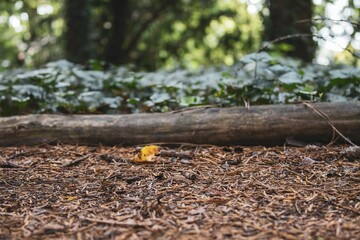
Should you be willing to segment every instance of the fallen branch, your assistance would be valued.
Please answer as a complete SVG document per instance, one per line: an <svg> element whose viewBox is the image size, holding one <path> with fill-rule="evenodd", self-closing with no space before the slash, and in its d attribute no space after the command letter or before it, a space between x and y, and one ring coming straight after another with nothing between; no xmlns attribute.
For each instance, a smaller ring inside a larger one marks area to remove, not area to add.
<svg viewBox="0 0 360 240"><path fill-rule="evenodd" d="M0 146L24 145L36 145L46 142L57 142L69 144L135 145L161 142L170 144L176 142L200 144L228 145L232 144L245 145L282 145L287 137L291 137L300 141L327 143L332 140L334 128L345 137L355 144L360 143L360 102L347 102L343 103L317 103L311 104L312 108L303 104L289 105L275 105L253 106L249 109L244 107L223 108L205 107L166 113L137 114L123 115L31 115L0 118ZM319 110L318 114L314 109Z"/></svg>

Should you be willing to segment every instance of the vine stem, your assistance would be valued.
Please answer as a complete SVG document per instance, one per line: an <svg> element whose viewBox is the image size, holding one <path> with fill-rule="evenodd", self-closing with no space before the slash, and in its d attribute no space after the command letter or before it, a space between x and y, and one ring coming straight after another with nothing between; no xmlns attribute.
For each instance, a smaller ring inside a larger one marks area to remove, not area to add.
<svg viewBox="0 0 360 240"><path fill-rule="evenodd" d="M337 133L340 136L347 142L353 146L355 147L359 147L351 141L351 140L346 137L335 127L333 122L331 120L328 115L325 114L325 113L306 102L303 102L304 105L310 108L321 117L325 120L326 120L328 124L332 127L333 131Z"/></svg>

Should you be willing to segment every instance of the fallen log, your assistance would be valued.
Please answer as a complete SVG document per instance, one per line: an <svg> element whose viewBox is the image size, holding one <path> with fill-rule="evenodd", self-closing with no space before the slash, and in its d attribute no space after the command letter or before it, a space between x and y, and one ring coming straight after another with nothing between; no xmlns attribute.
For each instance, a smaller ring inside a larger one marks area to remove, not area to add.
<svg viewBox="0 0 360 240"><path fill-rule="evenodd" d="M241 107L226 108L206 107L200 107L165 113L154 113L118 115L26 115L0 118L0 146L25 145L34 145L59 142L67 144L93 144L116 145L131 145L153 143L184 143L226 145L236 144L241 145L282 145L287 137L291 137L301 141L305 141L327 143L333 140L334 131L330 123L324 119L325 115L330 119L332 124L345 136L355 143L360 143L360 102L359 102L302 104L290 105L273 105L253 106L249 108ZM325 114L324 117L320 116L319 112Z"/></svg>

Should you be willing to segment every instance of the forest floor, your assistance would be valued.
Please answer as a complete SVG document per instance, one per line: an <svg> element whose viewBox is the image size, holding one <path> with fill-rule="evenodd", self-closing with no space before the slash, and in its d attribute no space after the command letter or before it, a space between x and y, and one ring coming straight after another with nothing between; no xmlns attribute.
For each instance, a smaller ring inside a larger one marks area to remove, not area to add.
<svg viewBox="0 0 360 240"><path fill-rule="evenodd" d="M172 147L174 155L168 154L159 154L153 163L139 164L131 161L139 149L127 147L98 147L59 145L43 145L34 147L14 147L0 148L0 239L220 239L360 239L360 159L349 160L344 157L343 150L348 146L310 146L302 148L290 147L230 147L192 146Z"/></svg>

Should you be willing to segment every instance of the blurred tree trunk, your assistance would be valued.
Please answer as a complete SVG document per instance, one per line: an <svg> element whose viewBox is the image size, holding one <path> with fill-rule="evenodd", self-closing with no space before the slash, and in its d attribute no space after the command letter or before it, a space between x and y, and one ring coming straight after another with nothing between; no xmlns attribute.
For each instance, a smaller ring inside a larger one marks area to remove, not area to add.
<svg viewBox="0 0 360 240"><path fill-rule="evenodd" d="M125 48L126 34L128 34L128 25L131 13L130 8L130 0L110 0L108 7L108 11L112 18L112 22L111 20L112 25L109 42L108 43L105 52L105 60L112 63L117 64L121 64L126 63L128 58L124 48Z"/></svg>
<svg viewBox="0 0 360 240"><path fill-rule="evenodd" d="M299 58L306 62L311 62L315 54L315 44L312 38L310 27L311 29L312 7L312 0L292 1L294 0L270 0L270 8L269 6L270 14L269 23L267 25L266 34L269 41L282 37L295 34L303 34L303 36L286 39L283 42L287 43L293 47L287 54L290 56ZM298 22L296 21L308 19L310 21Z"/></svg>
<svg viewBox="0 0 360 240"><path fill-rule="evenodd" d="M90 0L65 0L64 5L66 27L65 34L65 55L67 59L73 62L78 63L85 63L91 56L90 27L91 29L91 7Z"/></svg>

